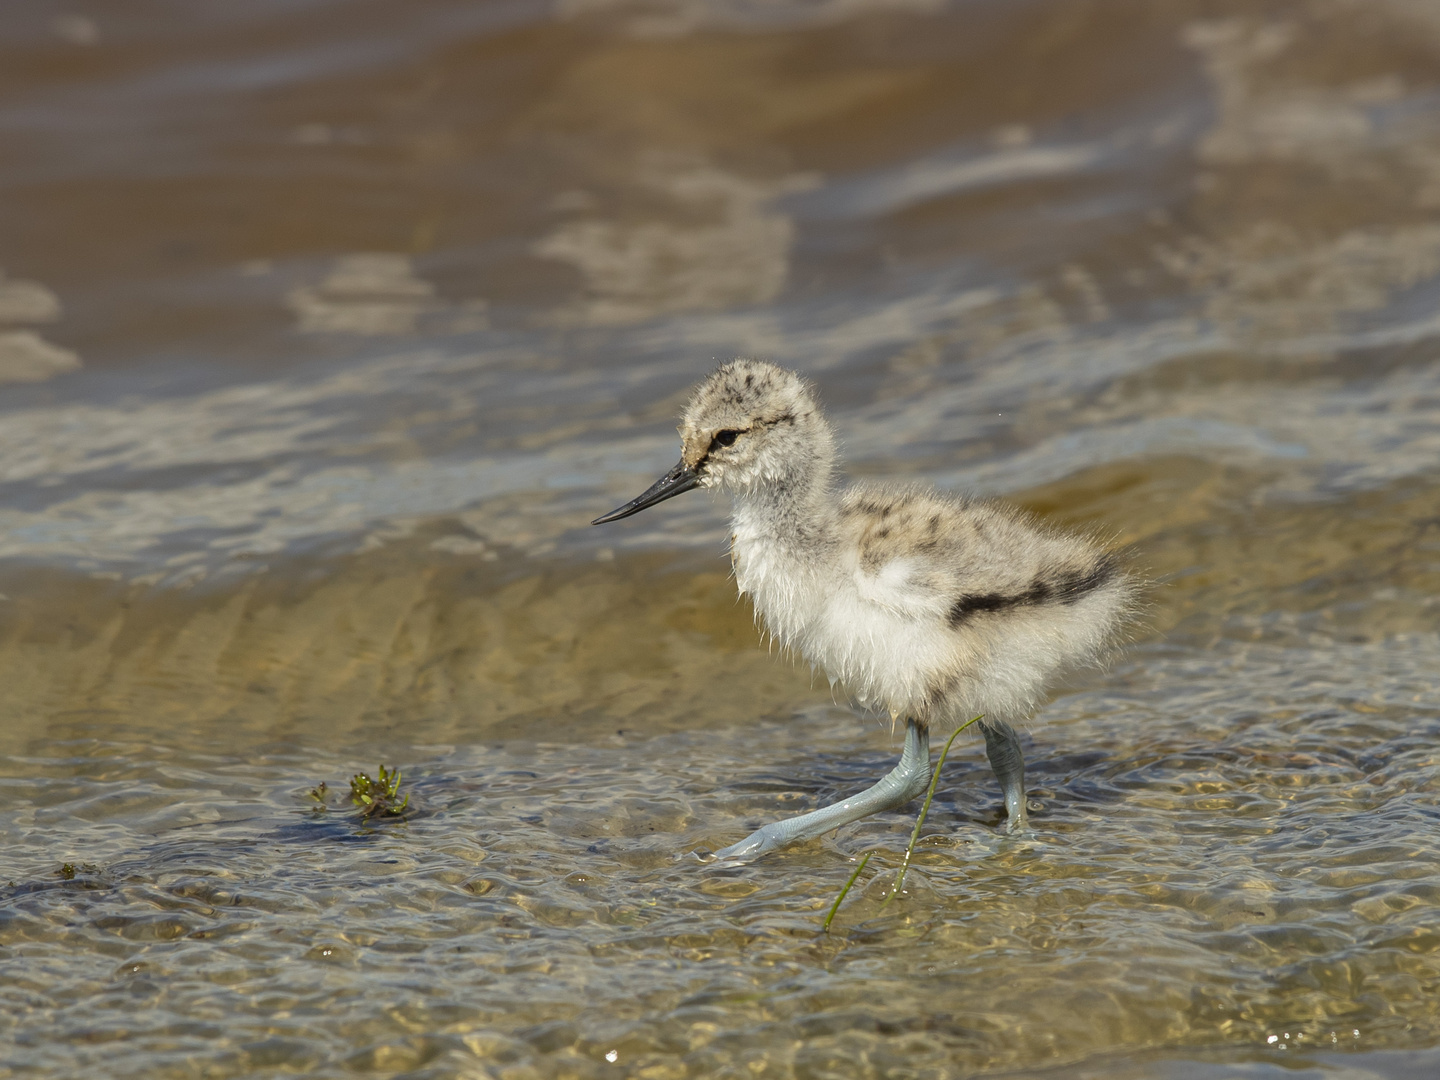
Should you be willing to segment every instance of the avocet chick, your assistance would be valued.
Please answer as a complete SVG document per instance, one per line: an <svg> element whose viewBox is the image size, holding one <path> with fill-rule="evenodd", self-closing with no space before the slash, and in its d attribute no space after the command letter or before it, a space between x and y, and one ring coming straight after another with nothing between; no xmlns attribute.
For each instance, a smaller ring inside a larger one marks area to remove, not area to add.
<svg viewBox="0 0 1440 1080"><path fill-rule="evenodd" d="M981 714L988 759L1003 789L1010 832L1027 827L1023 753L1012 723L1030 716L1057 675L1101 659L1132 611L1137 586L1114 555L1089 540L1047 529L1013 506L955 497L918 487L837 486L835 438L808 384L796 374L760 360L738 359L719 368L697 388L682 416L682 459L639 497L594 522L619 520L695 487L719 489L733 496L731 550L737 583L778 641L821 668L862 706L907 721L900 763L873 787L827 807L771 824L717 853L720 858L752 858L788 843L809 839L878 811L898 808L926 790L931 776L929 738Z"/></svg>

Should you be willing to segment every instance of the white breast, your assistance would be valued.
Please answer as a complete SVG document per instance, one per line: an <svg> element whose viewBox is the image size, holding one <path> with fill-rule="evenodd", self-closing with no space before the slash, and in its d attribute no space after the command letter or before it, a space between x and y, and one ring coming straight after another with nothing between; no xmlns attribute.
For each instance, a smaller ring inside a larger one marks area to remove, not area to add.
<svg viewBox="0 0 1440 1080"><path fill-rule="evenodd" d="M910 715L920 707L936 672L944 668L951 646L944 625L945 600L916 585L910 568L898 559L872 575L861 572L853 551L841 550L829 558L788 551L770 538L737 527L731 541L738 589L751 598L767 629L777 640L826 672L832 683L840 683L864 707Z"/></svg>

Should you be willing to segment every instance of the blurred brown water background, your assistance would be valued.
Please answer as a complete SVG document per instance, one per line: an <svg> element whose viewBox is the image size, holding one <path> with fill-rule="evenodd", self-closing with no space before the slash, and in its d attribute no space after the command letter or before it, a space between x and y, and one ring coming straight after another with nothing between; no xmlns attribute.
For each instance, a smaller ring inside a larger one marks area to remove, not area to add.
<svg viewBox="0 0 1440 1080"><path fill-rule="evenodd" d="M562 0L558 3L342 0L143 0L86 6L38 1L3 5L0 57L0 1075L552 1077L1432 1077L1440 1068L1440 635L1440 4L1422 0L964 0ZM585 527L671 464L683 394L716 360L758 354L812 374L843 437L852 473L1006 496L1063 523L1113 534L1158 582L1146 624L1114 666L1062 690L1026 732L1035 834L1003 838L999 795L974 739L956 744L902 899L880 911L914 813L885 815L738 870L710 870L685 855L866 785L888 768L899 742L761 643L724 563L724 507L695 494L603 531ZM369 826L306 795L383 761L404 767L409 819ZM861 851L880 849L828 936L818 926Z"/></svg>

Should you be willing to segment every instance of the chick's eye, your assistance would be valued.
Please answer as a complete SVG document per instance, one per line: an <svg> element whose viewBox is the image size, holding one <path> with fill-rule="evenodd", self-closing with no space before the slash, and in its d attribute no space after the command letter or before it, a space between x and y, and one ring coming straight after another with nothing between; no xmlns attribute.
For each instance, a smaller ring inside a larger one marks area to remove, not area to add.
<svg viewBox="0 0 1440 1080"><path fill-rule="evenodd" d="M715 434L713 442L719 446L728 447L734 444L741 432L737 430L722 430Z"/></svg>

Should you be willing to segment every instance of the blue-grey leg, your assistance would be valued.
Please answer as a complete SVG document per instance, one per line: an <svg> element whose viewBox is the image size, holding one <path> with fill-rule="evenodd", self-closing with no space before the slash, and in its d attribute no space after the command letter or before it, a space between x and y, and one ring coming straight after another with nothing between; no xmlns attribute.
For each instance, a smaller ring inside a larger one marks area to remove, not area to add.
<svg viewBox="0 0 1440 1080"><path fill-rule="evenodd" d="M839 827L877 812L898 808L925 792L930 782L931 772L928 730L910 719L907 723L905 743L900 761L891 772L867 790L819 810L776 822L759 829L743 840L716 853L719 859L750 859L790 843L814 838Z"/></svg>
<svg viewBox="0 0 1440 1080"><path fill-rule="evenodd" d="M980 723L985 736L987 757L1003 791L1008 816L1007 831L1015 832L1027 828L1027 820L1023 754L1017 734L1011 726L1003 721L986 721Z"/></svg>

